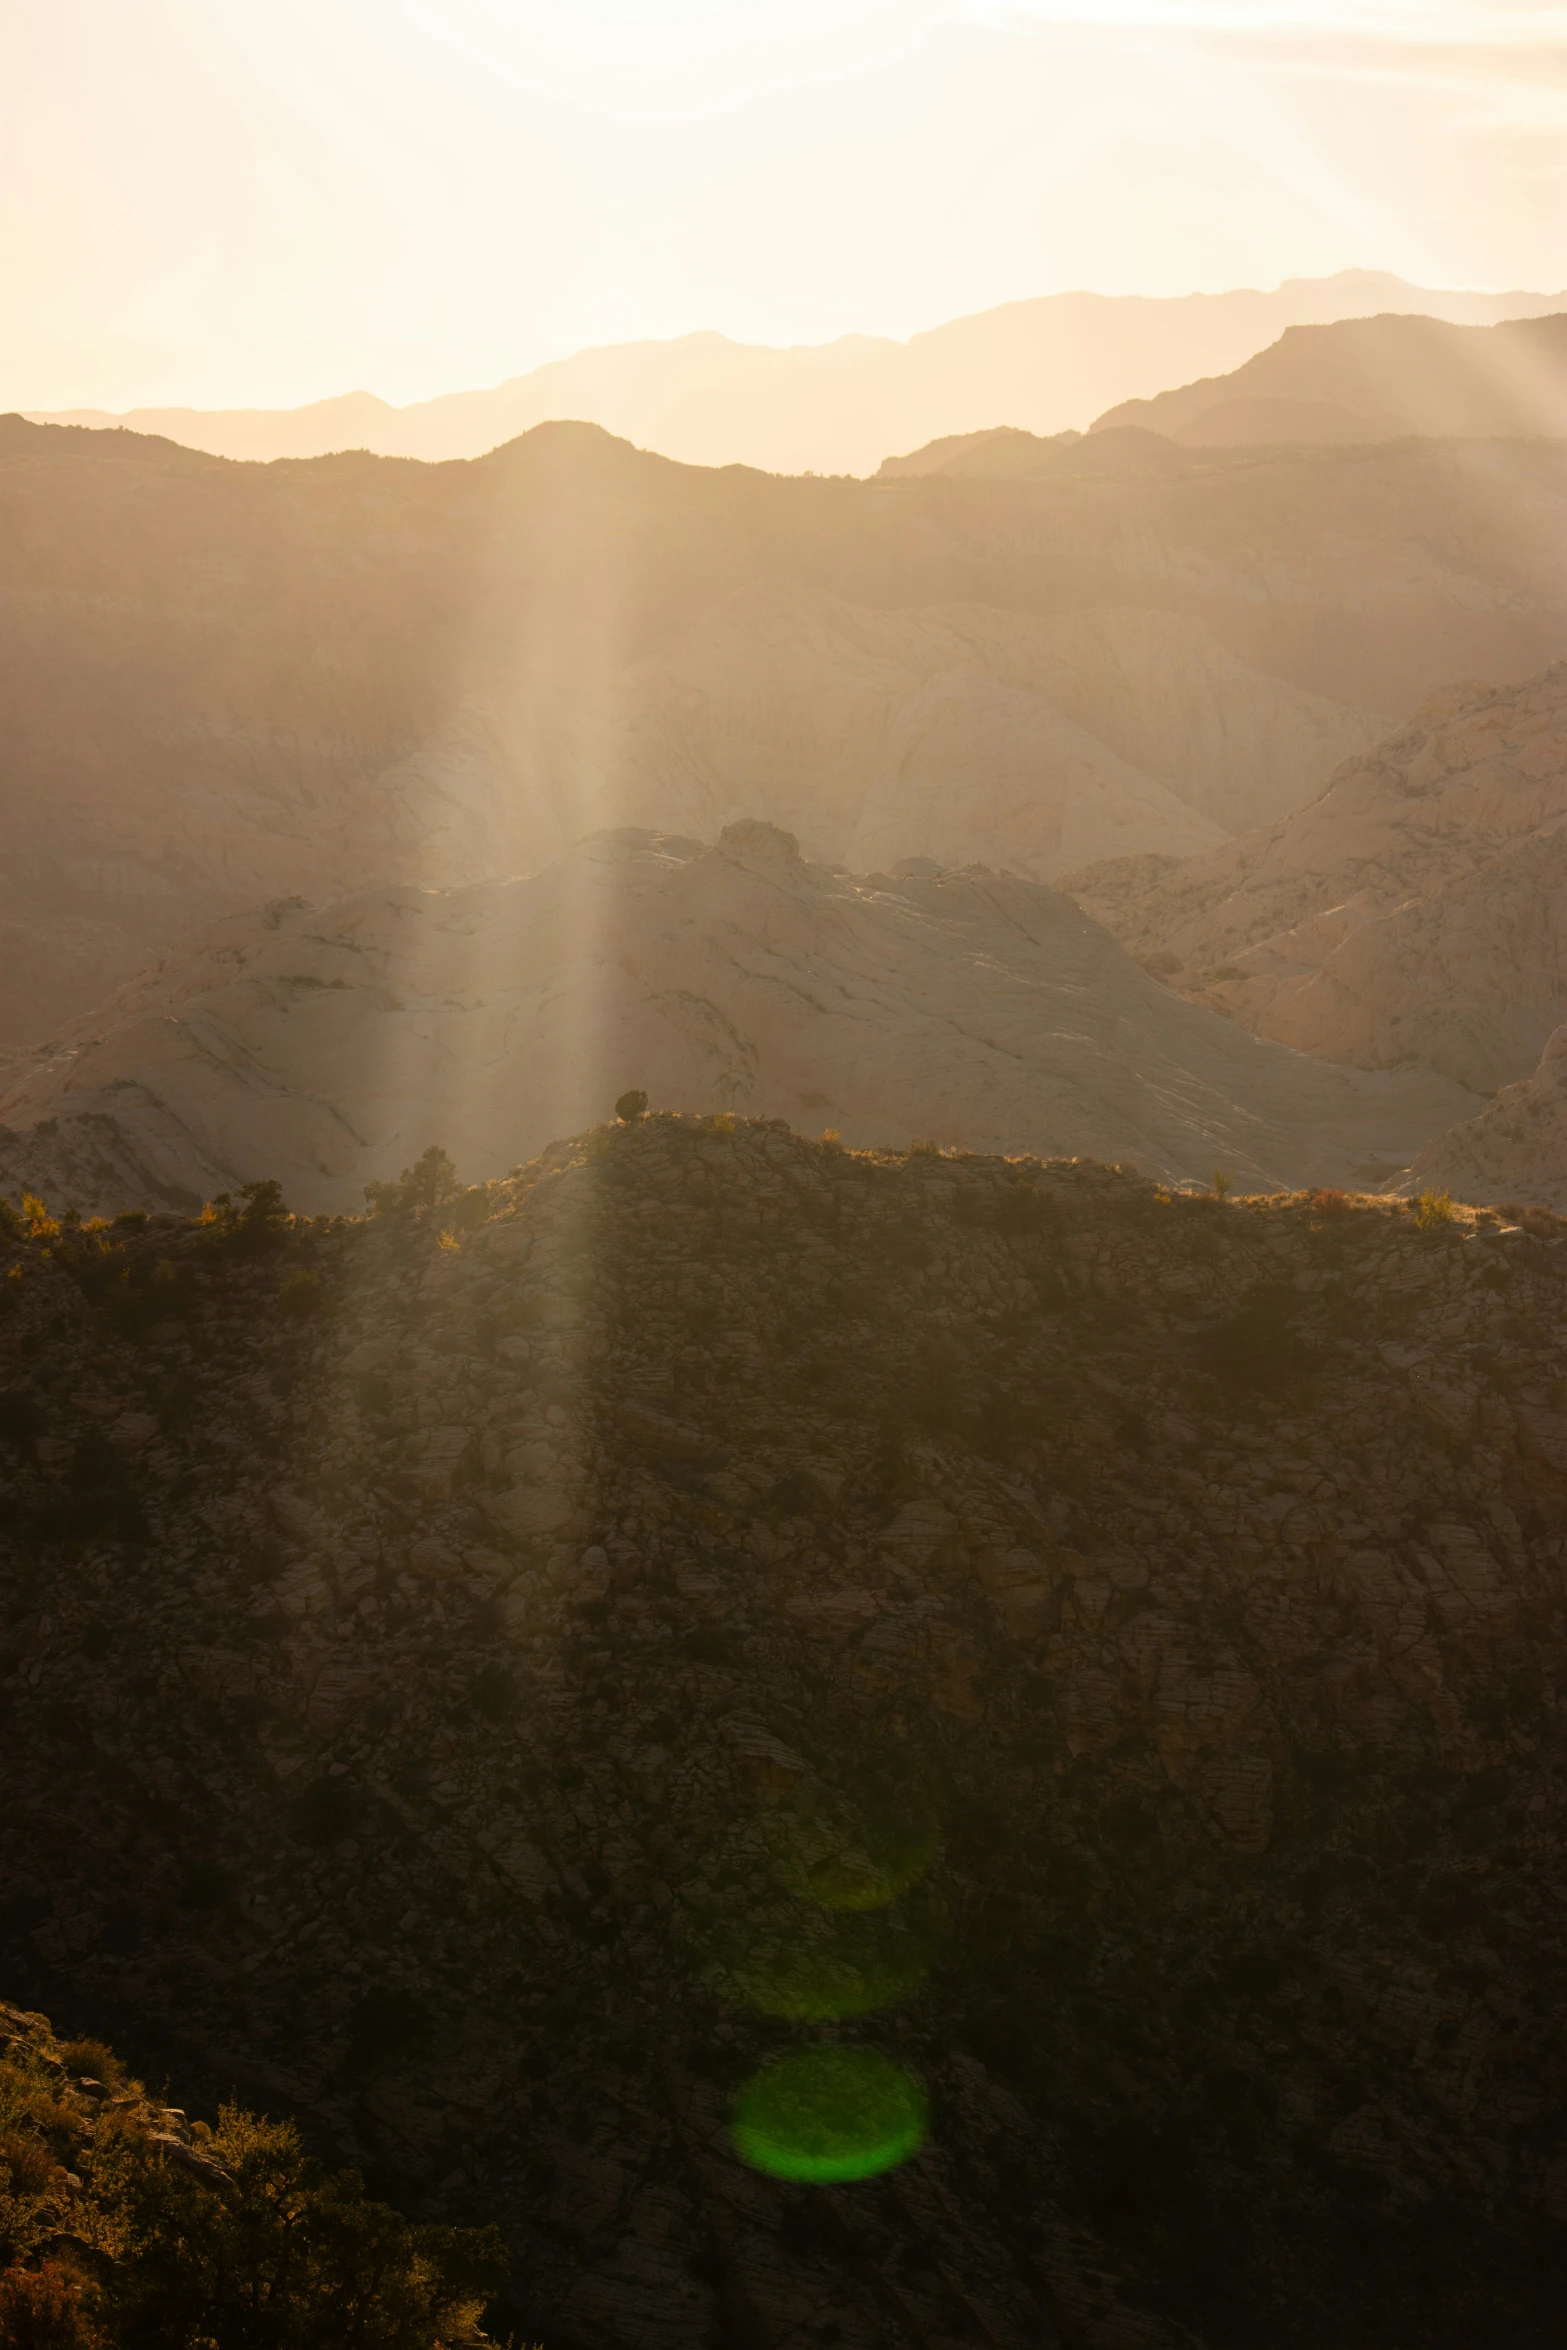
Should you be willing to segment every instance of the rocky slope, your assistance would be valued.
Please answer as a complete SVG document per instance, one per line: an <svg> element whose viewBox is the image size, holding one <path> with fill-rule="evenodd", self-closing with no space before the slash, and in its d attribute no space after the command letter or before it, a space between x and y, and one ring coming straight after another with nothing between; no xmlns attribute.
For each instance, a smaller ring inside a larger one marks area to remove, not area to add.
<svg viewBox="0 0 1567 2350"><path fill-rule="evenodd" d="M0 424L0 716L8 749L0 801L8 854L0 905L1 1041L29 1046L147 958L218 917L287 895L340 896L381 881L448 887L538 869L592 830L635 823L706 836L747 813L789 824L812 855L880 865L897 854L979 857L1049 874L1116 850L1185 851L1291 804L1377 724L1454 675L1525 673L1558 650L1567 602L1567 453L1540 445L1241 455L1179 451L1149 433L1091 435L1038 480L797 481L671 466L586 427L547 427L473 465L422 466L361 456L246 468L128 436L40 428Z"/></svg>
<svg viewBox="0 0 1567 2350"><path fill-rule="evenodd" d="M359 1225L281 1223L263 1195L225 1224L159 1219L13 1240L0 1279L5 1491L0 1574L0 1969L63 2028L111 2031L143 2073L175 2072L199 2106L234 2087L444 2218L500 2218L529 2298L518 2320L553 2350L797 2350L802 2345L1188 2350L1536 2350L1560 2311L1567 2177L1561 2020L1566 1252L1556 1221L1436 1220L1336 1198L1194 1201L1091 1164L854 1155L757 1123L665 1118L591 1135L488 1191ZM896 2054L932 2092L929 2148L873 2185L802 2189L742 2168L725 2131L735 2090L769 2055L823 2036Z"/></svg>
<svg viewBox="0 0 1567 2350"><path fill-rule="evenodd" d="M1478 1202L1536 1202L1559 1212L1567 1209L1567 1029L1567 1025L1552 1033L1537 1067L1529 1076L1502 1088L1484 1110L1433 1139L1418 1156L1411 1171L1410 1184Z"/></svg>
<svg viewBox="0 0 1567 2350"><path fill-rule="evenodd" d="M870 473L888 450L986 428L1000 416L1042 435L1084 425L1112 403L1237 365L1292 324L1394 310L1474 323L1529 317L1564 307L1562 295L1475 292L1415 287L1385 272L1346 271L1322 280L1295 279L1267 292L1250 289L1169 299L1070 293L1017 302L928 330L905 343L854 334L827 345L777 349L743 345L712 332L583 352L492 388L447 395L401 409L362 391L288 411L137 410L120 417L81 409L36 419L99 428L120 425L237 459L305 458L344 448L429 460L475 457L547 420L582 418L678 460L705 465L737 462L781 472Z"/></svg>
<svg viewBox="0 0 1567 2350"><path fill-rule="evenodd" d="M1091 430L1135 426L1166 434L1188 446L1229 446L1292 442L1367 443L1415 434L1443 437L1567 437L1567 313L1484 326L1451 324L1432 317L1386 316L1296 327L1227 376L1187 384L1149 399L1127 401L1108 411Z"/></svg>
<svg viewBox="0 0 1567 2350"><path fill-rule="evenodd" d="M806 863L791 836L752 821L728 828L714 847L642 831L599 836L532 879L441 894L389 890L314 909L296 901L226 925L12 1067L0 1090L0 1168L89 1213L121 1203L198 1205L215 1191L271 1173L308 1209L356 1210L367 1180L388 1178L436 1140L476 1179L516 1165L640 1085L659 1103L760 1111L839 1130L852 1142L903 1147L915 1134L982 1148L1126 1158L1169 1179L1207 1182L1217 1162L1250 1183L1344 1182L1358 1169L1403 1168L1428 1138L1479 1105L1443 1079L1368 1077L1257 1041L1158 984L1063 896L1017 878L924 865L869 877Z"/></svg>
<svg viewBox="0 0 1567 2350"><path fill-rule="evenodd" d="M1069 878L1063 885L1142 959L1190 995L1225 1009L1253 1030L1330 1059L1373 1069L1420 1063L1485 1093L1527 1074L1567 1012L1567 662L1513 688L1459 687L1435 697L1373 753L1345 762L1321 796L1292 817L1195 862L1128 861Z"/></svg>
<svg viewBox="0 0 1567 2350"><path fill-rule="evenodd" d="M577 771L606 778L629 821L681 824L705 836L756 810L800 833L816 852L868 871L911 855L948 863L992 861L1040 879L1128 850L1181 857L1219 846L1228 833L1294 809L1341 758L1376 741L1386 724L1248 666L1225 652L1204 622L1186 614L1124 608L1039 617L976 604L876 610L825 595L766 591L733 598L622 672L606 699L580 708L563 749Z"/></svg>

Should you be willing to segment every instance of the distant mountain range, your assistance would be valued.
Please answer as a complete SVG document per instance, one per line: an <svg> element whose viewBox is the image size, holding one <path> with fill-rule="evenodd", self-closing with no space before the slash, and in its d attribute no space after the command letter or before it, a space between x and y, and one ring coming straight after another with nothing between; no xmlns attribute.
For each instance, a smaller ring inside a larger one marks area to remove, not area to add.
<svg viewBox="0 0 1567 2350"><path fill-rule="evenodd" d="M118 417L99 410L32 412L32 421L127 427L220 455L253 460L308 457L349 448L428 460L474 457L549 419L593 421L635 444L684 461L712 465L739 463L775 472L870 473L892 452L1008 424L1042 436L1085 426L1112 406L1233 370L1292 328L1393 311L1475 327L1567 309L1567 293L1470 293L1417 287L1386 273L1354 271L1323 279L1292 279L1271 292L1247 290L1164 299L1076 292L1017 302L946 324L903 342L862 336L788 349L742 345L714 332L589 350L488 389L460 392L398 408L363 390L289 410L138 409Z"/></svg>
<svg viewBox="0 0 1567 2350"><path fill-rule="evenodd" d="M1435 688L1480 675L1504 684L1543 667L1567 642L1567 444L1545 441L1405 441L1369 449L1191 450L1147 431L1103 431L1054 449L1036 478L799 479L674 465L584 424L545 425L482 460L442 467L350 454L267 468L232 463L143 436L31 425L0 420L0 741L0 1047L29 1048L194 930L276 899L340 898L384 881L450 888L543 869L588 834L632 825L707 840L752 815L793 832L808 860L871 873L913 858L1008 867L1038 881L1133 853L1184 859L1291 812Z"/></svg>
<svg viewBox="0 0 1567 2350"><path fill-rule="evenodd" d="M1567 438L1567 314L1483 326L1457 325L1431 317L1385 315L1324 325L1295 327L1232 373L1118 405L1098 420L1093 429L1144 428L1190 446L1235 446L1308 442L1362 444L1415 434L1435 438Z"/></svg>

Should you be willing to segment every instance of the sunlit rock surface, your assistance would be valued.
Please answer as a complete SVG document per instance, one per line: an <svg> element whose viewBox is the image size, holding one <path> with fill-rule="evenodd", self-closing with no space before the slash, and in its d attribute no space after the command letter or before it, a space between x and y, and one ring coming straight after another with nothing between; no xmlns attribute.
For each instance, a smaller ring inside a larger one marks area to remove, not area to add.
<svg viewBox="0 0 1567 2350"><path fill-rule="evenodd" d="M1237 841L1209 858L1177 865L1135 860L1068 877L1071 894L1175 987L1226 1010L1255 1031L1327 1058L1373 1068L1423 1064L1483 1092L1528 1074L1567 1010L1567 666L1562 663L1514 687L1458 686L1436 696L1377 750L1344 763L1318 799L1274 827Z"/></svg>

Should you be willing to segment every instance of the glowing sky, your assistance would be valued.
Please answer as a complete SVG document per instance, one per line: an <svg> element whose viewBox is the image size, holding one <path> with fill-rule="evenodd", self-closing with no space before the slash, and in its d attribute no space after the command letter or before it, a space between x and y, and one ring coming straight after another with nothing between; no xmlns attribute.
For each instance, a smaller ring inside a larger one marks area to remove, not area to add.
<svg viewBox="0 0 1567 2350"><path fill-rule="evenodd" d="M1372 265L1432 284L1557 287L1567 273L1567 0L267 0L11 0L0 19L0 406L291 403L363 385L398 401L497 379L586 345L713 326L747 341L814 341L855 330L899 335L1002 301L1073 286L1166 294Z"/></svg>

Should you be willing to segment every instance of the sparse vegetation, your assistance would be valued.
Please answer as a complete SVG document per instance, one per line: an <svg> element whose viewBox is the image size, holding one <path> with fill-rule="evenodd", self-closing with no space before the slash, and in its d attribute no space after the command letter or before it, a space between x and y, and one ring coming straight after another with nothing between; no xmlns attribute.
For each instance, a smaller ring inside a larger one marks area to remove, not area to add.
<svg viewBox="0 0 1567 2350"><path fill-rule="evenodd" d="M615 1115L621 1122L632 1123L644 1116L648 1107L648 1095L644 1089L630 1089L619 1096L615 1104Z"/></svg>
<svg viewBox="0 0 1567 2350"><path fill-rule="evenodd" d="M260 1254L282 1245L291 1221L280 1183L273 1178L246 1183L236 1194L220 1193L203 1210L202 1223L215 1240L243 1254Z"/></svg>
<svg viewBox="0 0 1567 2350"><path fill-rule="evenodd" d="M395 1182L369 1182L364 1188L364 1195L373 1215L379 1216L412 1215L436 1210L453 1198L460 1188L453 1162L442 1146L431 1144L412 1166L404 1169Z"/></svg>
<svg viewBox="0 0 1567 2350"><path fill-rule="evenodd" d="M1227 1198L1232 1188L1232 1175L1222 1167L1215 1165L1211 1177L1211 1186L1214 1196L1221 1200Z"/></svg>
<svg viewBox="0 0 1567 2350"><path fill-rule="evenodd" d="M41 2019L12 2016L0 2066L0 2342L8 2350L348 2350L452 2350L482 2343L481 2315L504 2278L504 2256L497 2231L420 2226L367 2194L355 2171L333 2171L307 2154L295 2126L226 2105L210 2128L153 2105L101 2042L53 2043Z"/></svg>
<svg viewBox="0 0 1567 2350"><path fill-rule="evenodd" d="M1451 1223L1454 1215L1454 1204L1449 1193L1426 1189L1416 1193L1411 1203L1412 1212L1418 1228L1425 1232L1434 1232Z"/></svg>

